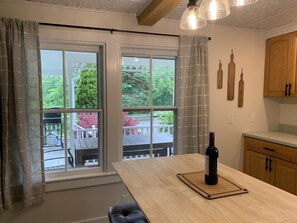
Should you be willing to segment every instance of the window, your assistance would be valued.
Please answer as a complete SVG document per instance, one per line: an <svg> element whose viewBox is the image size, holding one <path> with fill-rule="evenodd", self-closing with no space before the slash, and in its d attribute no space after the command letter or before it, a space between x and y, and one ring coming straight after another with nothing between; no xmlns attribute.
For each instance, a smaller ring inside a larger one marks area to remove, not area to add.
<svg viewBox="0 0 297 223"><path fill-rule="evenodd" d="M178 39L147 35L141 35L101 32L95 30L47 27L41 27L41 52L43 101L44 133L44 162L46 170L46 178L48 190L67 189L89 185L120 182L114 171L112 163L123 159L123 136L128 138L130 136L145 137L145 154L135 155L132 150L124 156L128 159L143 157L170 155L174 150L176 105L175 100L175 63L178 51ZM139 85L133 75L137 65L141 65L143 63L140 81L145 84ZM167 138L161 146L156 136L162 133L167 134ZM130 77L122 75L122 66L127 65L125 72L131 73ZM122 79L127 88L122 90ZM129 145L125 144L125 151L129 149ZM124 128L122 120L126 122ZM138 96L135 89L139 92Z"/></svg>
<svg viewBox="0 0 297 223"><path fill-rule="evenodd" d="M123 125L123 159L129 159L164 156L171 156L174 152L174 139L176 114L175 91L175 67L176 61L175 57L148 55L141 56L133 54L122 54L122 101L123 111L122 115Z"/></svg>
<svg viewBox="0 0 297 223"><path fill-rule="evenodd" d="M49 45L44 46L41 52L42 76L43 119L44 129L44 162L46 171L59 170L66 171L86 167L102 167L103 130L103 83L102 79L103 67L103 47L85 45Z"/></svg>

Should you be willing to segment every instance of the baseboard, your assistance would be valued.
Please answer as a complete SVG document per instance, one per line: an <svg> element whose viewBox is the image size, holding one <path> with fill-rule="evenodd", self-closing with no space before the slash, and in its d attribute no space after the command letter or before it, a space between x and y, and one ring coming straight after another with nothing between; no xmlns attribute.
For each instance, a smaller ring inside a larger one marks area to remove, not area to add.
<svg viewBox="0 0 297 223"><path fill-rule="evenodd" d="M92 219L85 220L77 222L72 222L75 223L109 223L108 217L106 216L101 217Z"/></svg>

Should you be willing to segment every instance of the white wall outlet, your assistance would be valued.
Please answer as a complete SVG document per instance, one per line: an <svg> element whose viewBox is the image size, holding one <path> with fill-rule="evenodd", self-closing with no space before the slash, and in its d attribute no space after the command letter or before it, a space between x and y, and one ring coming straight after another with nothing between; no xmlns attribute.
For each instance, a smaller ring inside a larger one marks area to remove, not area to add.
<svg viewBox="0 0 297 223"><path fill-rule="evenodd" d="M122 204L126 204L129 203L129 195L122 195L121 201L122 199Z"/></svg>
<svg viewBox="0 0 297 223"><path fill-rule="evenodd" d="M251 113L250 121L253 122L257 121L256 120L256 113Z"/></svg>
<svg viewBox="0 0 297 223"><path fill-rule="evenodd" d="M229 113L228 116L228 124L233 124L234 122L234 113Z"/></svg>

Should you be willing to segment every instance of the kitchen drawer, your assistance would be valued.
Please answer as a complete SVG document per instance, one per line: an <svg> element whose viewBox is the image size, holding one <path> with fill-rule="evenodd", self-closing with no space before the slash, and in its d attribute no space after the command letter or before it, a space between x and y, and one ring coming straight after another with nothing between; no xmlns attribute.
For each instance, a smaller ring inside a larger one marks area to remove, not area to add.
<svg viewBox="0 0 297 223"><path fill-rule="evenodd" d="M245 149L248 150L254 151L259 153L273 157L287 161L297 164L297 148L287 146L270 142L253 138L249 137L245 137Z"/></svg>

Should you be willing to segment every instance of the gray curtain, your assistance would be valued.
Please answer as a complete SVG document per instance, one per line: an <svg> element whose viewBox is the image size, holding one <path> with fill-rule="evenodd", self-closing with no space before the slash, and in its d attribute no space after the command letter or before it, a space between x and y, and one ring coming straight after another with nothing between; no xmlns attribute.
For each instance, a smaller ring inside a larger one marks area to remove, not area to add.
<svg viewBox="0 0 297 223"><path fill-rule="evenodd" d="M43 160L42 136L41 113L41 74L40 55L39 34L38 23L23 21L16 19L0 18L0 105L1 113L0 120L1 130L0 171L0 211L12 209L16 202L23 202L25 207L42 202L45 197L45 184Z"/></svg>
<svg viewBox="0 0 297 223"><path fill-rule="evenodd" d="M208 38L200 36L181 36L179 43L178 72L179 75L178 80L178 123L177 146L177 154L196 153L200 153L204 154L206 148L208 144L209 120L209 97L208 74L208 49L207 44Z"/></svg>

